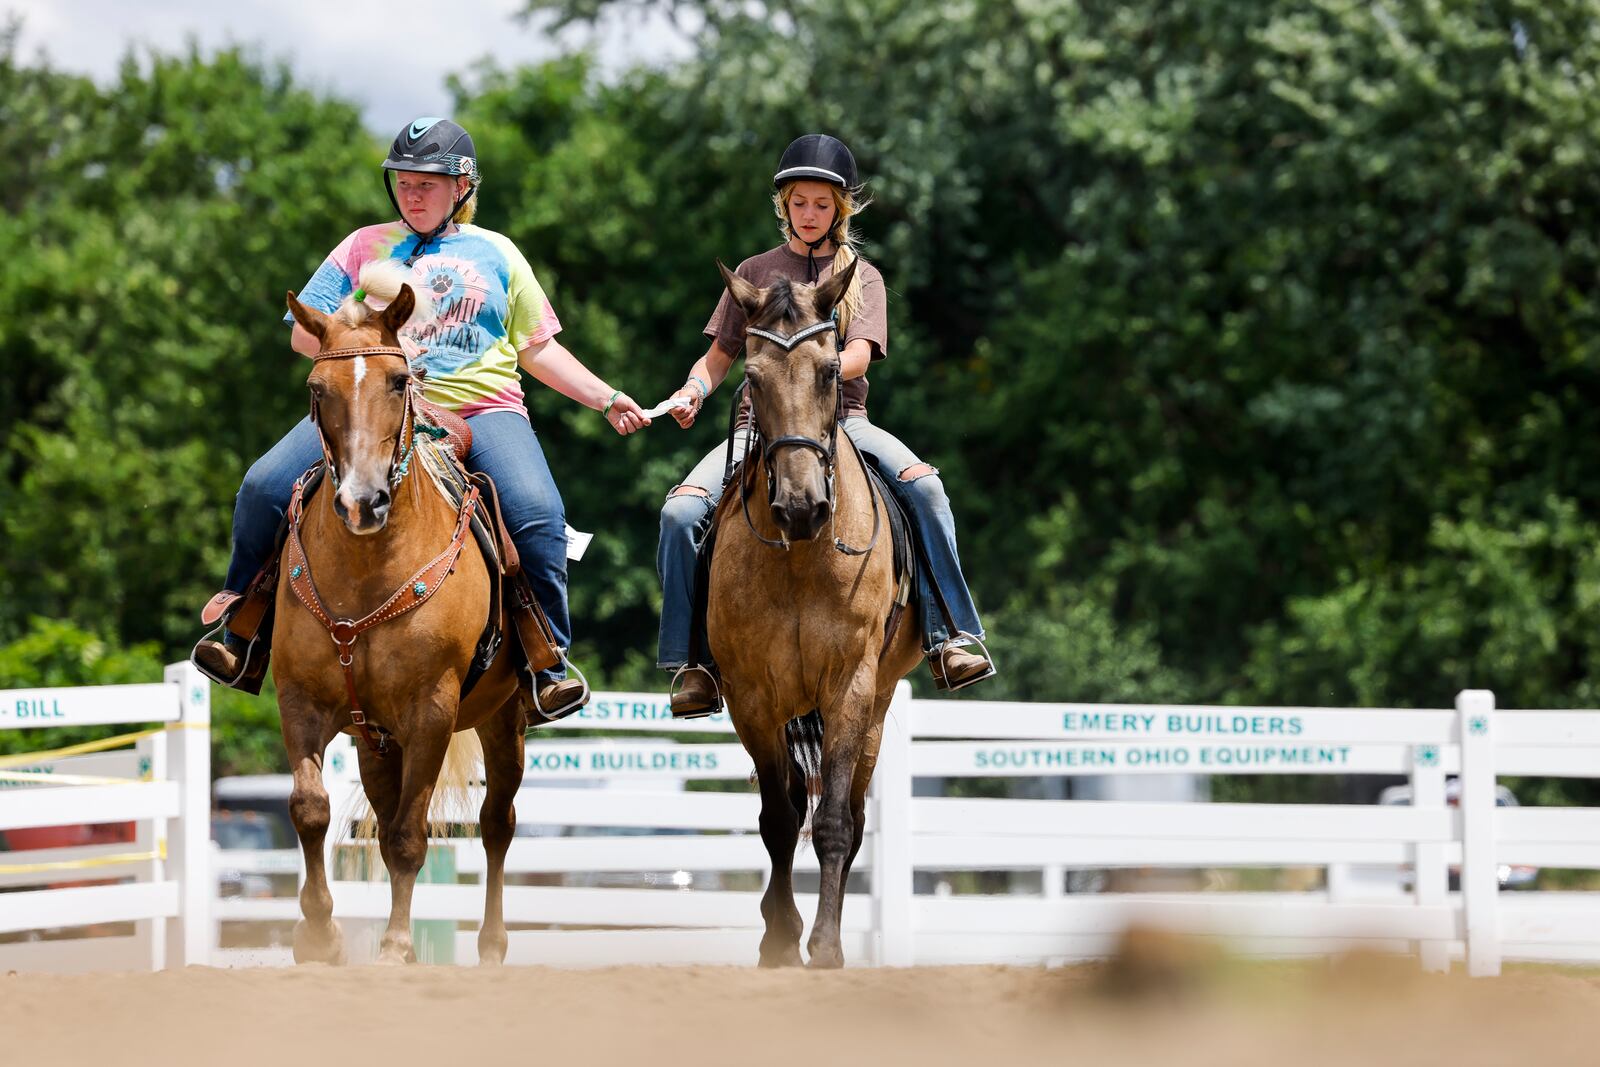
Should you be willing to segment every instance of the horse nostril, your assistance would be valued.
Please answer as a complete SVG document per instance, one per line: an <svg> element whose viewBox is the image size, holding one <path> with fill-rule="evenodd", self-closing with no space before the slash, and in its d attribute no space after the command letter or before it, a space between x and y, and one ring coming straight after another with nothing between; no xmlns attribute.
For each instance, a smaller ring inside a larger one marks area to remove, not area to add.
<svg viewBox="0 0 1600 1067"><path fill-rule="evenodd" d="M379 489L374 495L372 501L371 506L374 511L380 511L388 508L391 500L390 493L385 489Z"/></svg>

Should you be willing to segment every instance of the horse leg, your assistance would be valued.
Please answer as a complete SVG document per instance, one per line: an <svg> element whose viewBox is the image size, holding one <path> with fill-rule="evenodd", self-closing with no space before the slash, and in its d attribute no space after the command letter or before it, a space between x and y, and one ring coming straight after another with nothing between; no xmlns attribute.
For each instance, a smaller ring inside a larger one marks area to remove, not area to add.
<svg viewBox="0 0 1600 1067"><path fill-rule="evenodd" d="M843 868L843 878L846 882L863 840L866 817L866 797L875 768L883 730L883 713L887 707L886 701L883 709L878 710L876 721L867 732L856 767L850 795L850 810L853 829L853 840Z"/></svg>
<svg viewBox="0 0 1600 1067"><path fill-rule="evenodd" d="M322 757L332 735L320 718L295 707L286 699L282 701L281 728L292 772L293 784L289 805L291 818L301 844L306 877L300 893L301 919L294 928L293 950L296 963L315 962L343 964L346 959L341 929L332 918L333 901L327 878L323 845L331 822L330 800L322 781Z"/></svg>
<svg viewBox="0 0 1600 1067"><path fill-rule="evenodd" d="M771 875L760 906L766 929L760 944L759 962L762 967L797 966L804 964L799 949L804 923L795 904L792 881L793 859L805 810L804 775L798 774L788 751L784 726L780 723L776 728L739 730L741 738L755 765L762 803L759 819L760 835L770 857ZM736 728L744 717L734 716ZM798 787L798 812L794 795Z"/></svg>
<svg viewBox="0 0 1600 1067"><path fill-rule="evenodd" d="M487 861L485 913L478 940L479 965L497 965L504 962L509 942L503 912L505 856L514 836L516 817L513 802L524 775L524 721L518 698L514 698L497 713L477 728L483 752L487 792L480 813L480 825Z"/></svg>
<svg viewBox="0 0 1600 1067"><path fill-rule="evenodd" d="M821 801L813 818L813 842L821 870L818 910L808 945L811 968L839 968L844 964L840 932L845 876L856 846L857 830L851 807L856 775L871 723L872 693L871 679L858 676L835 706L832 716L824 712Z"/></svg>
<svg viewBox="0 0 1600 1067"><path fill-rule="evenodd" d="M391 746L388 756L380 757L363 743L356 745L362 785L376 824L375 842L379 856L386 870L392 869L388 841L389 828L393 824L400 795L403 768L399 748ZM375 872L369 868L364 874L367 879L375 878ZM366 851L363 858L370 858L370 851Z"/></svg>
<svg viewBox="0 0 1600 1067"><path fill-rule="evenodd" d="M386 964L413 962L415 957L411 934L411 903L417 877L426 858L428 843L428 808L442 766L450 735L448 727L435 730L416 730L399 754L403 761L400 772L401 783L392 821L381 833L388 846L385 860L391 880L391 914L381 941L376 962Z"/></svg>

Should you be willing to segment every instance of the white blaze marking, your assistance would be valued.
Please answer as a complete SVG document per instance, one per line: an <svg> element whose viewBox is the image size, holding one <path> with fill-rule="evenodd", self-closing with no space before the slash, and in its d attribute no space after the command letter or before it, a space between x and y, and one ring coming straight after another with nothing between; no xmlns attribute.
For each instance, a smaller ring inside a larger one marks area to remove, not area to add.
<svg viewBox="0 0 1600 1067"><path fill-rule="evenodd" d="M366 361L364 356L354 357L353 366L353 386L350 405L352 411L358 410L358 402L362 383L366 375ZM350 439L351 455L359 458L365 446L365 431L359 426L351 428Z"/></svg>

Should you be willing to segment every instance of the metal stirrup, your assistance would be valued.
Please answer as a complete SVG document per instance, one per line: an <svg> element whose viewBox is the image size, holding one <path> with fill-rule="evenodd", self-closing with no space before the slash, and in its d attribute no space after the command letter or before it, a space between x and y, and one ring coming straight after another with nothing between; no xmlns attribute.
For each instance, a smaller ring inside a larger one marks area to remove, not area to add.
<svg viewBox="0 0 1600 1067"><path fill-rule="evenodd" d="M198 671L216 683L231 688L235 687L248 671L257 638L252 638L239 655L240 664L238 672L232 680L219 677L201 665L196 656L200 644L213 640L226 647L225 636L228 618L224 617L213 629L202 635L191 649L189 661Z"/></svg>
<svg viewBox="0 0 1600 1067"><path fill-rule="evenodd" d="M943 642L935 652L939 662L939 672L945 683L945 691L956 691L998 675L998 669L983 640L975 635L964 631L958 631L955 635ZM966 644L978 645L990 667L987 671L959 684L951 684L945 670L945 657L947 653L965 645L956 645L955 641L962 641Z"/></svg>
<svg viewBox="0 0 1600 1067"><path fill-rule="evenodd" d="M672 714L675 719L690 719L703 717L719 713L724 708L724 701L718 677L704 665L685 663L675 671L669 684L669 703L672 696L676 694L680 680L686 672L697 671L706 675L710 679L715 697L715 703L703 710Z"/></svg>
<svg viewBox="0 0 1600 1067"><path fill-rule="evenodd" d="M534 711L544 723L555 722L580 710L588 703L593 695L585 674L567 659L566 650L557 647L557 652L563 667L576 674L583 685L582 693L577 697L563 706L546 711L540 704L538 695L540 687L537 674L533 678L533 684L530 689Z"/></svg>

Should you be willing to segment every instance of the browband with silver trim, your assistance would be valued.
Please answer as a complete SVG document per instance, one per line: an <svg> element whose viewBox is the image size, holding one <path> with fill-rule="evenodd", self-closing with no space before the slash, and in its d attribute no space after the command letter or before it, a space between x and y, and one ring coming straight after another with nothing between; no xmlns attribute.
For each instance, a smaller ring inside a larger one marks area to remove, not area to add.
<svg viewBox="0 0 1600 1067"><path fill-rule="evenodd" d="M792 335L786 337L775 332L753 327L747 328L748 334L759 336L780 345L785 351L790 351L801 342L813 336L836 328L836 321L831 318L813 324Z"/></svg>

